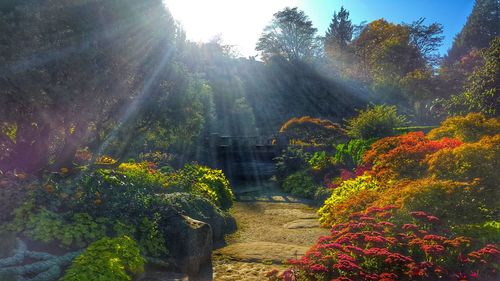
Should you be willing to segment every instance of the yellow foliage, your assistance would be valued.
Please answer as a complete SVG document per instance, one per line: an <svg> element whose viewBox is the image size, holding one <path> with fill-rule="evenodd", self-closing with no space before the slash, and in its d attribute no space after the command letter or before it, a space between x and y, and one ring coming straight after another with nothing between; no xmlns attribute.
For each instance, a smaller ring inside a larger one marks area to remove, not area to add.
<svg viewBox="0 0 500 281"><path fill-rule="evenodd" d="M442 122L441 126L430 131L427 138L434 139L439 139L444 137L457 138L464 142L474 142L480 140L483 136L500 134L500 118L486 118L482 113L471 113L465 116L459 116L451 117Z"/></svg>

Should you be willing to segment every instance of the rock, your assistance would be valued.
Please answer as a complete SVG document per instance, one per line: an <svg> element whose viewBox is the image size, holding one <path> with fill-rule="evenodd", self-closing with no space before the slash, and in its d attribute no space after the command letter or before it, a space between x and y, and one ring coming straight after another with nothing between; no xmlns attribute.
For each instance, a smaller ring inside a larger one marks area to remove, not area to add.
<svg viewBox="0 0 500 281"><path fill-rule="evenodd" d="M268 263L269 262L279 264L288 259L293 258L298 258L305 254L309 247L304 246L269 242L247 242L243 243L236 243L223 248L215 252L219 255L222 255L228 258L239 261Z"/></svg>
<svg viewBox="0 0 500 281"><path fill-rule="evenodd" d="M163 222L162 228L164 229L167 247L169 251L169 259L166 261L173 266L178 272L186 274L190 276L196 276L204 265L211 263L211 256L213 245L212 230L209 224L191 218L181 214L172 209L168 209L169 214L161 213L166 218Z"/></svg>
<svg viewBox="0 0 500 281"><path fill-rule="evenodd" d="M237 230L235 219L226 212L222 210L206 198L197 195L186 193L176 192L174 193L162 195L168 203L170 205L183 214L195 219L206 223L211 226L214 243L223 239L225 234L231 233Z"/></svg>

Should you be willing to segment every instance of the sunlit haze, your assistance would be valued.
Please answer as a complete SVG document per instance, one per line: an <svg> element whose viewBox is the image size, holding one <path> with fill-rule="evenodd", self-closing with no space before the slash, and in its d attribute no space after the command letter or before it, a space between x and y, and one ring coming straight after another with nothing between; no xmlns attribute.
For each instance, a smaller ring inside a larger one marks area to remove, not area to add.
<svg viewBox="0 0 500 281"><path fill-rule="evenodd" d="M176 20L180 22L186 31L189 39L196 42L206 42L220 34L224 44L234 45L239 52L245 56L256 55L255 45L262 30L269 22L276 11L288 6L292 7L298 4L299 0L262 0L246 1L224 0L207 1L193 0L166 0L165 3L170 10Z"/></svg>

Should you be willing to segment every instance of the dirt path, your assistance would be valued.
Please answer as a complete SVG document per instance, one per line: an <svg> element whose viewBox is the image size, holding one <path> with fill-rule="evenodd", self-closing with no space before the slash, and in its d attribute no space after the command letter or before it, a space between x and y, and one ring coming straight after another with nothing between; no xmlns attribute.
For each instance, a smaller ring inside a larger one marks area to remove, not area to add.
<svg viewBox="0 0 500 281"><path fill-rule="evenodd" d="M241 189L237 196L237 201L231 211L238 224L238 231L226 238L227 245L214 251L213 258L213 281L266 280L265 274L273 269L285 269L282 263L285 259L300 257L310 246L314 244L319 236L328 234L328 230L319 228L315 209L309 206L306 201L290 197L285 195L271 184L264 184L259 187L247 187L248 192Z"/></svg>

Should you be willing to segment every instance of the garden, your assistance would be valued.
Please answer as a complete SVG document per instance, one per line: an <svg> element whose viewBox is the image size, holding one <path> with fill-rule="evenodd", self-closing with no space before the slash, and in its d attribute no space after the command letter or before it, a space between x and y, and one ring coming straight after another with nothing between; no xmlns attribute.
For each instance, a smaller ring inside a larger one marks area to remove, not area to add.
<svg viewBox="0 0 500 281"><path fill-rule="evenodd" d="M340 144L329 141L330 147L316 144L305 146L290 145L279 160L278 169L283 189L297 195L318 199L320 207L318 212L322 226L331 229L331 235L319 237L317 243L301 258L287 261L291 268L283 272L274 271L268 274L269 280L484 280L495 280L499 279L500 253L499 247L500 227L498 213L500 154L500 123L498 118L488 118L478 113L448 118L427 133L416 131L404 133L390 128L404 117L396 115L395 108L376 106L363 111L349 122L345 133L352 139Z"/></svg>

